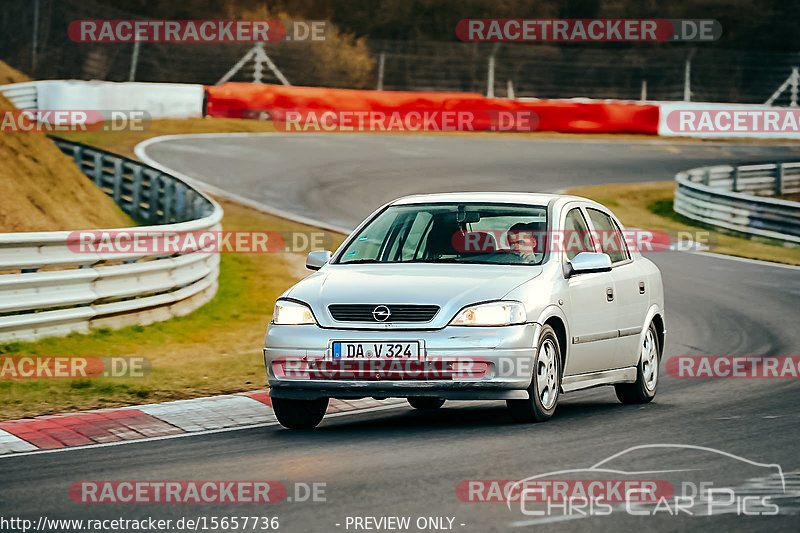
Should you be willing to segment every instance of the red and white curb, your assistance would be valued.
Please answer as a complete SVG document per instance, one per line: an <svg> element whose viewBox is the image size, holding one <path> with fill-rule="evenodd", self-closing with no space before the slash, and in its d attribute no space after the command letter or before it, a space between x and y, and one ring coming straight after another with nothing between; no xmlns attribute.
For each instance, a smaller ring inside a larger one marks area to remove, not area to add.
<svg viewBox="0 0 800 533"><path fill-rule="evenodd" d="M0 422L0 456L35 451L109 444L232 429L277 423L267 389L251 392L113 409L104 409L85 412L41 416L33 418ZM345 400L331 399L327 413L343 413L379 407L388 407L400 405L404 400L380 401L371 399Z"/></svg>

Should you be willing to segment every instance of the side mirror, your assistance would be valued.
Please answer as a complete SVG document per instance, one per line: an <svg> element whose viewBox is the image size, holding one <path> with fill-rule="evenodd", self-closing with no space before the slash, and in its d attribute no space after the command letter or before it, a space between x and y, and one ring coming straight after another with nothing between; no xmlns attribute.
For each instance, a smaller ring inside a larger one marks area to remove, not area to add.
<svg viewBox="0 0 800 533"><path fill-rule="evenodd" d="M327 250L309 251L306 262L306 268L310 270L318 270L327 263L330 259L332 255L331 251Z"/></svg>
<svg viewBox="0 0 800 533"><path fill-rule="evenodd" d="M569 269L568 277L578 274L602 272L607 272L611 270L611 259L606 253L580 252L569 262Z"/></svg>

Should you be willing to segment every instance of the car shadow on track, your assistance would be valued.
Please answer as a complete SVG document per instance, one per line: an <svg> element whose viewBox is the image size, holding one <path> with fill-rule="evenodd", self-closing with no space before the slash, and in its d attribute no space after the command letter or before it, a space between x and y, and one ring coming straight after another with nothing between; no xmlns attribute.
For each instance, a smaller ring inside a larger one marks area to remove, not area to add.
<svg viewBox="0 0 800 533"><path fill-rule="evenodd" d="M544 424L520 424L513 422L503 402L488 402L474 405L464 402L452 402L439 409L431 411L421 411L400 405L397 410L375 412L328 418L315 430L299 432L293 430L277 431L282 437L295 433L327 438L341 434L345 435L355 432L362 436L366 434L385 435L395 432L406 434L411 430L422 432L431 432L455 430L467 430L491 427L524 430L533 426L544 429L557 425L559 421L590 419L595 423L600 419L618 419L639 413L646 414L642 409L650 409L659 410L664 407L655 403L644 406L623 405L611 399L577 399L566 401L560 405L552 421Z"/></svg>

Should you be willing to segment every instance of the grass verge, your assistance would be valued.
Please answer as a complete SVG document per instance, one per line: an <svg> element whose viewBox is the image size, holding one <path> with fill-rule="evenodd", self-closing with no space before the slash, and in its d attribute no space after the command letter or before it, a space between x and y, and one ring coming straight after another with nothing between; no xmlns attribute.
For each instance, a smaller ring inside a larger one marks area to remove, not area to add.
<svg viewBox="0 0 800 533"><path fill-rule="evenodd" d="M616 184L570 188L567 193L590 198L610 208L626 226L653 230L676 231L695 231L700 228L710 231L711 252L794 265L800 265L800 248L783 246L777 241L744 238L722 233L675 213L672 209L675 183L671 181L633 184Z"/></svg>
<svg viewBox="0 0 800 533"><path fill-rule="evenodd" d="M116 330L100 329L88 334L74 334L31 342L0 345L0 356L145 356L153 369L145 378L43 379L0 379L0 420L55 413L156 402L251 390L266 387L266 380L261 351L266 326L271 317L274 301L285 289L306 275L304 254L270 253L266 254L222 254L218 293L212 301L188 315L146 326L134 326ZM305 231L317 229L272 216L225 199L218 199L225 211L223 225L226 230ZM335 244L339 244L344 236L331 234Z"/></svg>
<svg viewBox="0 0 800 533"><path fill-rule="evenodd" d="M145 131L131 131L109 132L100 131L90 132L64 132L55 134L62 138L87 144L125 156L135 158L134 151L135 146L141 142L150 138L164 135L214 133L249 133L276 132L272 122L243 119L213 118L208 117L192 119L164 119L152 120Z"/></svg>

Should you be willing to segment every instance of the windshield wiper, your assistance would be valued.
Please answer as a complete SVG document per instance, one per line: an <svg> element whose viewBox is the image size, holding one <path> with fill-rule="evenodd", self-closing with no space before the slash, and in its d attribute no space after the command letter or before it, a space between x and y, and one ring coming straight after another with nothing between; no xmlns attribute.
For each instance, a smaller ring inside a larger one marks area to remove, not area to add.
<svg viewBox="0 0 800 533"><path fill-rule="evenodd" d="M368 264L381 263L385 263L385 261L381 261L376 259L358 259L354 260L346 261L341 261L337 264Z"/></svg>
<svg viewBox="0 0 800 533"><path fill-rule="evenodd" d="M445 258L441 259L421 259L417 260L401 261L405 264L412 263L423 263L427 264L446 263L463 263L463 260L456 258Z"/></svg>

